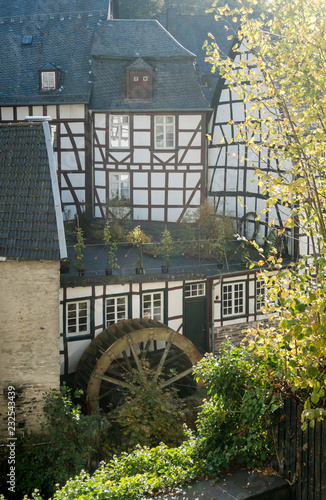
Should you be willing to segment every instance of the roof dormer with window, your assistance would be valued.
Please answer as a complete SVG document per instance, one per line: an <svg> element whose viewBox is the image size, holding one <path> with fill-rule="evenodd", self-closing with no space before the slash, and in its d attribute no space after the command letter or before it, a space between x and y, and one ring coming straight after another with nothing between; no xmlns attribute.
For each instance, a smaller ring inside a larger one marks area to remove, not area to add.
<svg viewBox="0 0 326 500"><path fill-rule="evenodd" d="M153 68L148 64L141 58L139 58L128 66L126 72L126 98L130 100L135 100L139 101L150 100L153 98Z"/></svg>

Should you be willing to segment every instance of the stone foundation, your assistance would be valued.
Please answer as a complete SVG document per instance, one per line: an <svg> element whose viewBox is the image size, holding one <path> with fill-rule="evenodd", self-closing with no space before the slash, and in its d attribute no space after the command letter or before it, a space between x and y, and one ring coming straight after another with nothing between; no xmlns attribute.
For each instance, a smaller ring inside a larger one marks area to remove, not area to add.
<svg viewBox="0 0 326 500"><path fill-rule="evenodd" d="M249 329L256 329L259 325L264 328L266 328L269 326L273 326L268 319L264 319L259 321L247 323L242 323L230 325L225 326L214 329L214 353L217 354L221 348L223 343L228 342L236 346L239 346L242 340L246 337Z"/></svg>

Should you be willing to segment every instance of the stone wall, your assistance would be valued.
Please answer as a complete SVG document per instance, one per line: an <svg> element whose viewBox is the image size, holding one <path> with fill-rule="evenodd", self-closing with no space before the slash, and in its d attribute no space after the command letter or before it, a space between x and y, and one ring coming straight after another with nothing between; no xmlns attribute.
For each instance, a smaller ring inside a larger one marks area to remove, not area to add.
<svg viewBox="0 0 326 500"><path fill-rule="evenodd" d="M249 329L256 329L259 325L262 327L273 326L268 319L264 319L254 322L233 324L216 328L214 330L214 353L218 354L218 352L222 346L222 343L229 341L234 345L239 346L241 342L247 334Z"/></svg>
<svg viewBox="0 0 326 500"><path fill-rule="evenodd" d="M48 261L14 262L0 262L0 340L1 344L0 361L0 442L4 443L8 436L8 400L15 402L15 413L16 435L24 428L35 431L40 430L43 403L42 394L50 388L58 388L60 383L59 350L59 262ZM14 387L15 398L9 398L7 393L9 385Z"/></svg>

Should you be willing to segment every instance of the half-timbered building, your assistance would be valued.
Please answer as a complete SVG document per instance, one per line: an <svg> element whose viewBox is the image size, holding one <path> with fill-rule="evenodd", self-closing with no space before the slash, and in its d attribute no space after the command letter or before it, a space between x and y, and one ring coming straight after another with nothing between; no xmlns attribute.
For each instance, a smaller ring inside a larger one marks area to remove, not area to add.
<svg viewBox="0 0 326 500"><path fill-rule="evenodd" d="M21 8L2 3L0 11L0 54L2 65L0 80L0 121L4 124L23 122L26 117L49 117L62 205L67 220L89 208L96 219L111 215L122 208L135 222L168 223L180 221L186 213L198 207L208 195L219 209L240 220L260 210L263 200L258 190L249 182L253 175L250 165L238 159L247 155L242 144L221 143L221 137L229 139L236 129L228 122L242 119L242 103L237 102L217 76L209 75L204 66L204 50L197 67L194 52L201 47L203 30L197 30L194 18L176 19L172 8L165 28L156 20L113 20L108 0L93 0L91 10L86 0L48 2L20 0ZM188 355L192 348L180 341L180 334L191 341L201 353L217 348L227 334L238 340L247 324L263 319L264 289L256 271L226 260L222 270L218 270L216 262L199 260L191 263L184 258L171 263L169 273L162 275L159 262L145 265L146 274L136 276L122 249L119 259L120 270L106 277L102 247L85 251L87 262L84 278L72 270L68 276L61 275L60 298L60 350L61 374L66 376L76 371L82 355L82 374L88 380L108 382L107 365L100 373L91 359L101 366L103 352L110 358L128 360L132 354L137 364L137 351L145 349L169 359L169 349L174 345L175 356L183 358L178 349ZM216 35L227 53L231 46L218 23ZM186 377L191 369L187 360L179 372ZM207 152L206 131L214 138ZM210 122L211 108L209 102L213 94L214 111ZM237 205L238 197L243 197L244 210ZM86 364L92 367L92 373L84 373ZM201 20L206 31L207 16ZM197 354L188 357L192 363Z"/></svg>

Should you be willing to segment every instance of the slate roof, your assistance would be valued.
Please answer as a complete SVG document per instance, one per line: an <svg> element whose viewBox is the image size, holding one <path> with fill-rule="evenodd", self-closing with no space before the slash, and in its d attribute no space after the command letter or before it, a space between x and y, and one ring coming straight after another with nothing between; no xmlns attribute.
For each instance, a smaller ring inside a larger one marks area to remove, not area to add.
<svg viewBox="0 0 326 500"><path fill-rule="evenodd" d="M106 19L106 11L94 13L89 18L89 12L83 13L77 11L70 15L62 14L49 14L42 10L42 15L28 16L23 17L7 18L0 24L0 59L1 63L0 84L0 104L44 104L89 102L91 87L89 72L91 68L89 63L94 27L102 19ZM60 90L41 92L39 88L39 69L59 68L59 84ZM23 1L17 2L1 2L0 15L14 9L6 9L6 5L19 4L22 8L22 13L28 2ZM22 44L23 36L32 36L32 43L26 45ZM36 3L41 7L43 1L29 2L36 10ZM78 3L83 9L87 2L79 0ZM53 1L50 6L57 5Z"/></svg>
<svg viewBox="0 0 326 500"><path fill-rule="evenodd" d="M99 57L122 58L134 58L138 57L147 58L166 58L177 57L194 59L195 56L176 41L162 26L157 20L144 20L124 19L122 20L108 20L96 28L94 43L92 49L92 55Z"/></svg>
<svg viewBox="0 0 326 500"><path fill-rule="evenodd" d="M5 257L9 259L34 260L56 260L60 258L56 213L49 165L49 161L42 122L34 123L23 122L18 124L0 125L0 257Z"/></svg>
<svg viewBox="0 0 326 500"><path fill-rule="evenodd" d="M209 32L215 37L217 45L224 56L228 56L234 42L233 40L229 40L226 38L234 33L230 30L226 32L225 25L225 21L221 20L216 21L213 13L199 16L181 15L176 15L174 26L175 30L175 37L179 42L196 56L196 62L200 71L201 75L209 75L211 82L211 88L203 88L204 93L209 102L212 98L219 76L218 72L211 74L211 65L205 61L206 55L206 51L202 49L205 40L211 40L208 36ZM159 20L163 26L167 29L167 15L162 15Z"/></svg>
<svg viewBox="0 0 326 500"><path fill-rule="evenodd" d="M109 20L102 23L96 29L92 51L93 90L90 105L93 110L115 110L141 110L145 111L156 110L207 110L209 106L202 93L194 65L194 55L183 47L155 20ZM126 70L138 57L142 59L153 68L153 101L134 101L126 99Z"/></svg>
<svg viewBox="0 0 326 500"><path fill-rule="evenodd" d="M107 15L108 12L109 0L30 0L14 0L12 1L0 0L0 18L10 17L11 18L16 16L21 19L25 16L38 15L55 14L83 12L92 13L100 11Z"/></svg>

